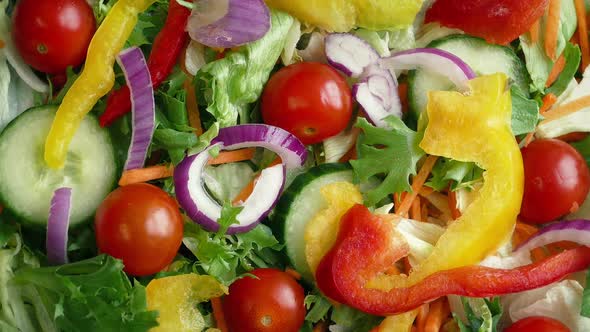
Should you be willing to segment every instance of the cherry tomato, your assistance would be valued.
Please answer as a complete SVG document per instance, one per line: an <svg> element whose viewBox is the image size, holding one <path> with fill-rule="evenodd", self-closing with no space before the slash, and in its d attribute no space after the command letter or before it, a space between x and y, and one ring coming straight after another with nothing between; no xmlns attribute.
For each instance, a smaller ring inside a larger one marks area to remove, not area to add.
<svg viewBox="0 0 590 332"><path fill-rule="evenodd" d="M153 274L160 271L172 262L181 244L183 235L183 221L177 204L168 194L158 187L148 184L142 183L120 187L108 195L98 208L95 217L95 228L97 244L100 251L122 260L125 266L125 270L129 275L140 276Z"/></svg>
<svg viewBox="0 0 590 332"><path fill-rule="evenodd" d="M68 66L78 67L84 60L88 46L96 28L96 22L91 6L84 0L19 0L13 15L12 36L19 53L28 64L39 71L52 74L65 72Z"/></svg>
<svg viewBox="0 0 590 332"><path fill-rule="evenodd" d="M229 294L223 300L223 308L230 332L298 332L304 322L306 311L304 304L304 290L291 275L276 269L257 269L250 272L258 278L244 277L234 282L229 288Z"/></svg>
<svg viewBox="0 0 590 332"><path fill-rule="evenodd" d="M469 34L484 38L490 43L507 44L529 30L532 25L543 15L547 7L549 0L497 0L493 1L487 0L437 0L426 14L426 22L438 22L444 26L461 29Z"/></svg>
<svg viewBox="0 0 590 332"><path fill-rule="evenodd" d="M535 223L543 223L553 221L566 214L573 208L583 203L590 188L590 172L585 161L578 151L567 143L553 139L540 139L533 142L521 150L524 164L525 180L523 201L520 214L524 221Z"/></svg>
<svg viewBox="0 0 590 332"><path fill-rule="evenodd" d="M283 128L296 136L305 144L311 144L318 143L327 138L336 135L346 128L351 118L352 112L352 101L351 92L345 80L336 70L325 64L309 62L303 62L284 67L272 76L264 89L261 107L263 119L265 123Z"/></svg>
<svg viewBox="0 0 590 332"><path fill-rule="evenodd" d="M571 332L569 328L559 321L552 318L539 316L532 316L520 320L503 331L506 332Z"/></svg>

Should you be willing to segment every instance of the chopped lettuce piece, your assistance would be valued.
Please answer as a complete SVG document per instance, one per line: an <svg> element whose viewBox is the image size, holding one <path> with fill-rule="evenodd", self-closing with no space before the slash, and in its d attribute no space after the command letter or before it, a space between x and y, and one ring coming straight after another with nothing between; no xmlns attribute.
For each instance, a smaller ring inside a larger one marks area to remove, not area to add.
<svg viewBox="0 0 590 332"><path fill-rule="evenodd" d="M256 102L260 96L262 90L283 50L294 19L288 14L271 9L271 28L265 36L257 41L243 46L236 50L228 52L224 58L207 64L200 69L195 78L197 86L197 90L200 95L199 101L203 103L207 110L219 123L221 127L236 125L239 119L240 123L250 122L250 104Z"/></svg>
<svg viewBox="0 0 590 332"><path fill-rule="evenodd" d="M416 221L414 220L401 218L396 228L408 243L410 248L409 259L412 266L416 266L430 255L436 243L445 230L444 228L435 224Z"/></svg>
<svg viewBox="0 0 590 332"><path fill-rule="evenodd" d="M229 163L216 166L207 166L203 175L203 179L206 186L210 193L220 202L231 202L253 178L254 172L251 166L246 163L243 162L239 163Z"/></svg>
<svg viewBox="0 0 590 332"><path fill-rule="evenodd" d="M586 274L586 286L583 291L582 298L581 311L580 313L583 317L590 318L590 269Z"/></svg>
<svg viewBox="0 0 590 332"><path fill-rule="evenodd" d="M296 47L300 39L302 34L301 29L301 25L300 20L294 19L290 29L289 30L281 56L282 63L286 66L301 60L301 58L296 51Z"/></svg>
<svg viewBox="0 0 590 332"><path fill-rule="evenodd" d="M409 28L386 30L377 31L361 28L354 31L353 33L366 41L378 52L380 56L390 56L391 51L395 52L414 48L415 40L413 28Z"/></svg>
<svg viewBox="0 0 590 332"><path fill-rule="evenodd" d="M498 324L503 312L499 297L491 300L478 298L469 298L461 297L466 322L458 318L458 315L454 313L455 319L459 326L461 332L498 332Z"/></svg>
<svg viewBox="0 0 590 332"><path fill-rule="evenodd" d="M483 170L474 163L457 161L445 158L439 158L436 163L431 173L432 175L425 184L439 192L445 189L450 185L451 190L456 190L464 188L470 189L473 185L482 179Z"/></svg>
<svg viewBox="0 0 590 332"><path fill-rule="evenodd" d="M325 162L328 163L337 162L348 152L352 149L355 143L360 131L358 128L352 128L349 130L343 131L343 132L335 136L329 138L323 141L324 152L325 156Z"/></svg>
<svg viewBox="0 0 590 332"><path fill-rule="evenodd" d="M463 31L456 29L449 28L442 26L436 22L432 22L434 23L429 23L422 26L421 27L416 34L415 47L426 47L433 41L448 36L456 34L463 34Z"/></svg>
<svg viewBox="0 0 590 332"><path fill-rule="evenodd" d="M327 59L325 53L325 34L318 32L311 32L307 45L303 49L298 51L299 56L301 57L303 61L314 62L327 63Z"/></svg>
<svg viewBox="0 0 590 332"><path fill-rule="evenodd" d="M511 89L512 109L512 117L511 126L513 134L516 136L534 131L540 119L539 106L537 102L526 97L526 95L522 93L518 87L512 85Z"/></svg>

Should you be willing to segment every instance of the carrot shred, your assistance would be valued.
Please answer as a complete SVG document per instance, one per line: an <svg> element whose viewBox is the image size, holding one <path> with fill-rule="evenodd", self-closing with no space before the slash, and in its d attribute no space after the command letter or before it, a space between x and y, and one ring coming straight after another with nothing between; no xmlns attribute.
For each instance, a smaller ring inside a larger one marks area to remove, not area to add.
<svg viewBox="0 0 590 332"><path fill-rule="evenodd" d="M420 221L424 221L421 212L421 205L420 198L421 197L417 196L412 203L411 208L410 214L412 219Z"/></svg>
<svg viewBox="0 0 590 332"><path fill-rule="evenodd" d="M557 57L555 53L556 53L557 44L559 29L560 24L561 0L550 0L547 18L545 29L545 43L544 43L546 55L551 59L555 61Z"/></svg>
<svg viewBox="0 0 590 332"><path fill-rule="evenodd" d="M425 325L424 332L439 332L442 325L445 320L450 313L450 308L448 303L445 298L441 298L431 303L429 313L426 319Z"/></svg>
<svg viewBox="0 0 590 332"><path fill-rule="evenodd" d="M406 192L402 192L401 194L399 193L394 193L393 198L394 196L394 211L397 215L399 209L401 206L402 202L405 198L407 194Z"/></svg>
<svg viewBox="0 0 590 332"><path fill-rule="evenodd" d="M540 19L536 21L535 21L532 26L531 26L529 31L530 37L532 43L537 43L539 39L540 29Z"/></svg>
<svg viewBox="0 0 590 332"><path fill-rule="evenodd" d="M234 162L237 162L249 160L253 158L255 153L255 148L245 148L243 149L234 150L228 151L222 151L215 157L210 159L207 164L210 165L216 165Z"/></svg>
<svg viewBox="0 0 590 332"><path fill-rule="evenodd" d="M408 84L404 82L405 83L400 83L398 87L398 92L400 100L402 107L402 112L405 113L409 110L408 97Z"/></svg>
<svg viewBox="0 0 590 332"><path fill-rule="evenodd" d="M426 303L419 307L415 322L416 324L416 331L419 332L423 332L425 331L426 323L430 310L430 303Z"/></svg>
<svg viewBox="0 0 590 332"><path fill-rule="evenodd" d="M552 93L549 93L544 96L542 100L542 104L539 111L542 115L548 111L554 106L558 99L556 95Z"/></svg>
<svg viewBox="0 0 590 332"><path fill-rule="evenodd" d="M590 63L590 47L588 37L588 24L586 14L586 6L584 0L574 0L574 1L578 23L578 32L579 44L581 49L582 59L582 65L584 70Z"/></svg>
<svg viewBox="0 0 590 332"><path fill-rule="evenodd" d="M4 48L6 44L5 44L4 40L0 39L0 49L3 49Z"/></svg>
<svg viewBox="0 0 590 332"><path fill-rule="evenodd" d="M455 220L461 217L461 212L458 208L457 205L457 201L456 192L454 191L449 191L448 195L448 199L449 209L450 209L452 218Z"/></svg>
<svg viewBox="0 0 590 332"><path fill-rule="evenodd" d="M579 202L574 201L570 209L570 213L574 213L578 211L580 207L578 203Z"/></svg>
<svg viewBox="0 0 590 332"><path fill-rule="evenodd" d="M216 328L220 330L222 332L228 332L229 330L227 324L225 320L225 317L222 306L221 298L217 297L211 299L212 309L213 314L216 324Z"/></svg>
<svg viewBox="0 0 590 332"><path fill-rule="evenodd" d="M575 142L580 141L588 137L588 133L582 132L573 132L567 134L556 137L556 139L564 141L569 143L570 142Z"/></svg>
<svg viewBox="0 0 590 332"><path fill-rule="evenodd" d="M259 174L258 174L240 191L232 201L232 204L235 206L240 204L246 200L254 190L254 187L259 176ZM279 164L283 161L282 160L281 158L277 156L270 164L268 167L271 167Z"/></svg>
<svg viewBox="0 0 590 332"><path fill-rule="evenodd" d="M395 213L401 216L406 215L411 207L412 203L416 198L419 192L420 188L422 188L428 177L438 158L437 156L431 156L433 155L427 157L425 161L420 170L414 178L412 185L412 192L407 195L403 200L400 205L400 209Z"/></svg>
<svg viewBox="0 0 590 332"><path fill-rule="evenodd" d="M586 96L577 99L566 104L557 107L552 109L553 110L548 111L543 114L545 118L541 123L542 124L550 122L557 119L568 115L576 112L585 108L590 107L590 96Z"/></svg>
<svg viewBox="0 0 590 332"><path fill-rule="evenodd" d="M433 193L434 191L435 190L430 187L426 186L423 186L420 190L419 195L423 196L427 196Z"/></svg>
<svg viewBox="0 0 590 332"><path fill-rule="evenodd" d="M140 183L169 177L173 176L174 168L172 165L157 165L143 168L137 169L128 170L124 171L118 183L120 187L136 183Z"/></svg>
<svg viewBox="0 0 590 332"><path fill-rule="evenodd" d="M565 67L566 62L565 57L562 53L560 56L554 64L549 75L545 84L546 87L550 87L558 78L561 73Z"/></svg>
<svg viewBox="0 0 590 332"><path fill-rule="evenodd" d="M314 326L312 331L315 332L324 332L328 331L328 325L325 321L321 321Z"/></svg>
<svg viewBox="0 0 590 332"><path fill-rule="evenodd" d="M526 147L533 141L535 132L531 132L527 134L524 140L524 147Z"/></svg>
<svg viewBox="0 0 590 332"><path fill-rule="evenodd" d="M190 79L186 79L184 82L184 89L186 92L186 106L188 114L189 122L190 126L195 129L194 133L198 136L202 135L203 131L199 110L196 93L193 85Z"/></svg>
<svg viewBox="0 0 590 332"><path fill-rule="evenodd" d="M290 268L286 268L285 271L288 274L296 280L301 280L302 277L300 273L299 273L295 270Z"/></svg>
<svg viewBox="0 0 590 332"><path fill-rule="evenodd" d="M353 146L345 155L340 158L339 162L348 162L348 161L357 159L357 155L356 146Z"/></svg>
<svg viewBox="0 0 590 332"><path fill-rule="evenodd" d="M525 241L538 232L538 228L534 226L521 222L517 222L516 225L512 240L513 247L516 247ZM548 256L545 251L541 248L536 248L531 251L531 255L533 262L535 262L543 259Z"/></svg>

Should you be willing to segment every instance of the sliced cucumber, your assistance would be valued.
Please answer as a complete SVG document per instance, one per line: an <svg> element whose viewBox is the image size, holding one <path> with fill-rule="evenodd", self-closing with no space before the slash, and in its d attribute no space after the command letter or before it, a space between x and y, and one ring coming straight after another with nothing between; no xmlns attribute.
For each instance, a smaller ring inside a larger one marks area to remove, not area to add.
<svg viewBox="0 0 590 332"><path fill-rule="evenodd" d="M499 72L503 72L511 78L514 84L520 88L524 93L528 93L529 89L529 77L526 68L524 64L511 48L497 45L489 44L484 40L476 37L465 35L452 35L431 42L428 47L438 48L449 52L459 57L464 61L479 75L491 74ZM438 74L423 70L416 70L410 72L408 76L408 96L410 108L413 116L417 119L420 113L426 109L428 91L455 90L454 85L446 78Z"/></svg>
<svg viewBox="0 0 590 332"><path fill-rule="evenodd" d="M286 252L293 266L308 281L313 282L314 278L308 265L305 254L305 244L304 237L306 224L322 209L327 205L319 190L327 184L344 181L353 182L353 173L351 168L348 164L338 163L331 163L317 166L298 176L283 194L275 209L272 219L272 225L273 231L280 241L285 244Z"/></svg>
<svg viewBox="0 0 590 332"><path fill-rule="evenodd" d="M94 213L98 206L114 186L117 169L113 147L108 132L99 126L98 121L92 116L86 116L73 139L70 145L65 167L59 170L49 169L44 162L44 144L55 115L56 108L52 106L45 106L31 109L26 111L10 123L0 135L0 202L28 226L46 227L50 203L54 190L61 187L72 187L72 200L70 225L75 226L89 219Z"/></svg>

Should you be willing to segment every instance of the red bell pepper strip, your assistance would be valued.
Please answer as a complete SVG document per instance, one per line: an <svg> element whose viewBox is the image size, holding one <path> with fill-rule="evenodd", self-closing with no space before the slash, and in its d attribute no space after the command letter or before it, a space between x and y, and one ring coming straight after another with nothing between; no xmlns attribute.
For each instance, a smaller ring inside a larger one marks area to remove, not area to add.
<svg viewBox="0 0 590 332"><path fill-rule="evenodd" d="M153 42L152 49L147 62L151 77L152 83L155 90L161 84L170 73L177 62L182 50L188 39L188 34L185 30L188 19L191 13L191 10L181 5L174 0L169 2L169 8L167 18L162 30L158 33ZM107 101L107 106L105 112L100 116L99 121L102 127L108 126L113 122L131 110L131 102L129 89L126 85L111 94Z"/></svg>
<svg viewBox="0 0 590 332"><path fill-rule="evenodd" d="M333 299L371 314L380 315L390 315L405 312L416 308L425 303L450 294L473 297L487 297L533 289L558 281L571 273L586 269L590 264L590 247L581 247L565 251L532 264L513 269L497 269L479 266L466 266L437 272L406 288L394 288L387 290L371 288L371 284L382 275L398 260L407 254L408 249L401 236L395 229L395 223L380 216L374 215L363 205L357 204L343 216L338 237L334 246L322 260L316 273L317 284L325 294Z"/></svg>

